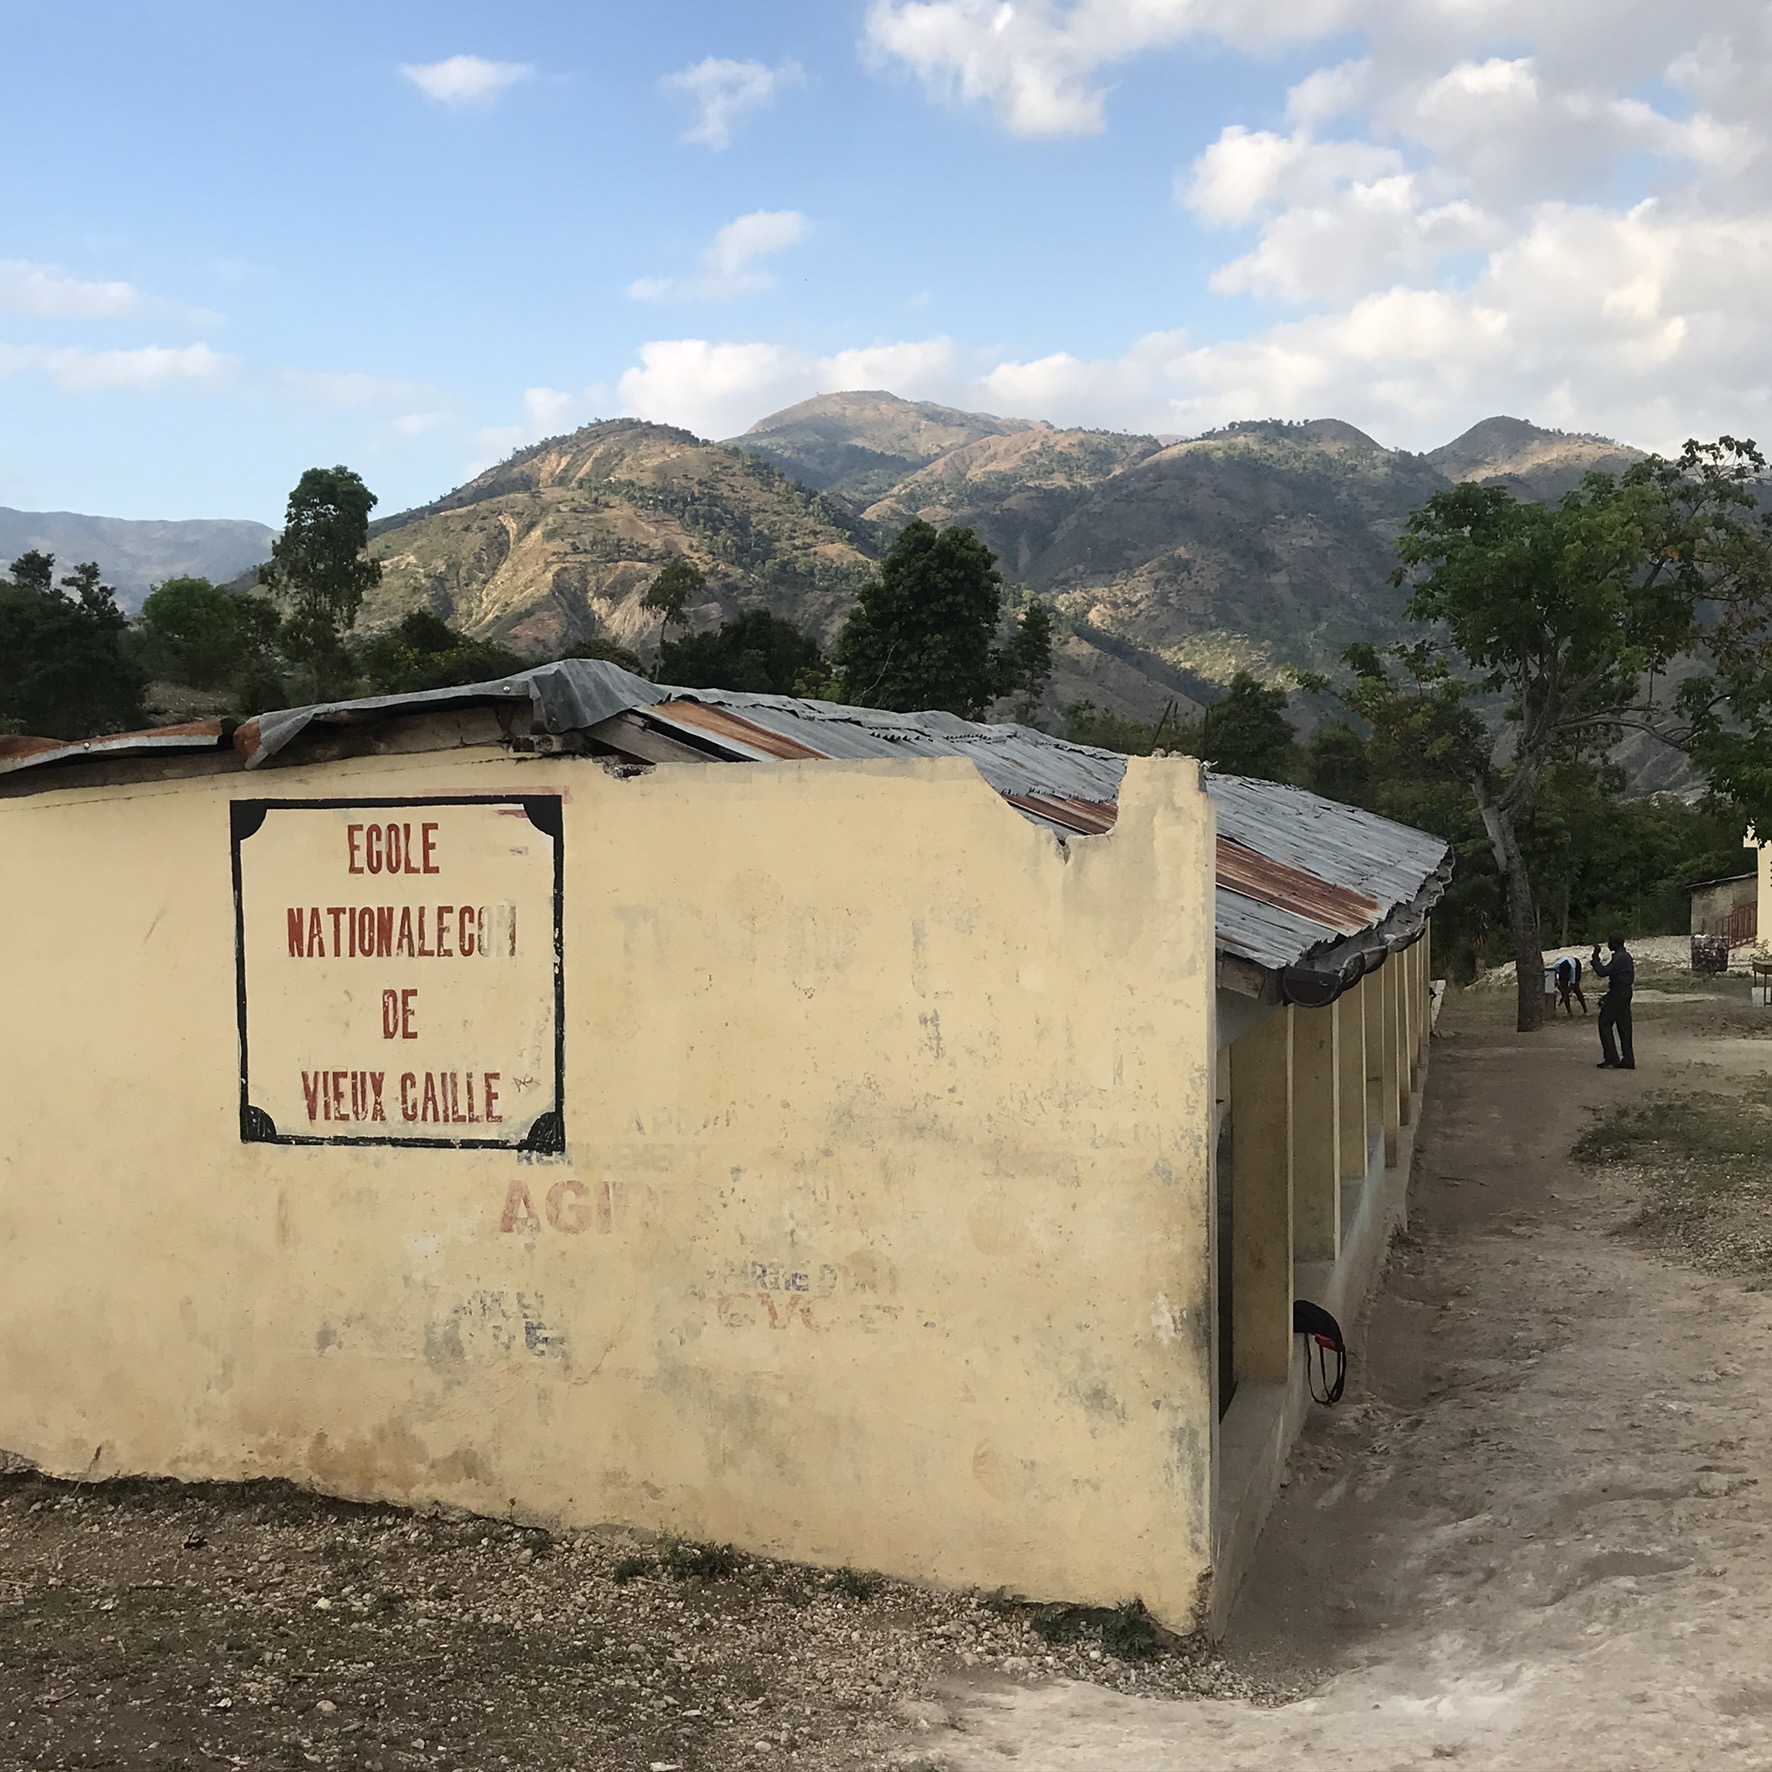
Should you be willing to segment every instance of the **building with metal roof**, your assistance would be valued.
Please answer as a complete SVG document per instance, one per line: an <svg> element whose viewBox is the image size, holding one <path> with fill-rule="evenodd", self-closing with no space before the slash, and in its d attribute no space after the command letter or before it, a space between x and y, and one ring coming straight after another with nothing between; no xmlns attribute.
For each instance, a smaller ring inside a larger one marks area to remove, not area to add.
<svg viewBox="0 0 1772 1772"><path fill-rule="evenodd" d="M88 1469L96 1443L120 1471L285 1475L341 1492L732 1540L769 1554L1102 1605L1140 1593L1168 1623L1222 1623L1310 1394L1292 1320L1300 1296L1351 1320L1403 1205L1431 1023L1427 928L1451 865L1441 840L1292 787L1071 744L1027 727L652 683L600 661L569 661L462 688L340 702L77 742L0 737L0 890L34 942L15 957L14 989L32 1008L0 1036L0 1064L33 1107L0 1129L0 1241L13 1264L0 1321L27 1379L0 1401L0 1442L52 1469ZM76 1310L50 1172L90 1203Z"/></svg>

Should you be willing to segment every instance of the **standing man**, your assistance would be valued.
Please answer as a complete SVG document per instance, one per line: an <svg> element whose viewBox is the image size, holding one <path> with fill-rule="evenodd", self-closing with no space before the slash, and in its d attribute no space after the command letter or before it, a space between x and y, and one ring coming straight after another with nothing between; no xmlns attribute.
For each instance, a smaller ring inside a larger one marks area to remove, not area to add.
<svg viewBox="0 0 1772 1772"><path fill-rule="evenodd" d="M1580 1002L1584 1016L1588 1013L1588 1005L1581 987L1581 963L1576 956L1565 956L1555 963L1553 974L1557 990L1557 1006L1563 1007L1569 1017L1573 1018L1572 998Z"/></svg>
<svg viewBox="0 0 1772 1772"><path fill-rule="evenodd" d="M1628 953L1623 935L1613 934L1607 939L1612 958L1602 961L1597 943L1592 949L1591 963L1593 970L1607 981L1608 987L1599 1004L1598 1028L1603 1054L1598 1068L1634 1069L1631 1002L1634 983L1634 958ZM1613 1044L1616 1031L1618 1045Z"/></svg>

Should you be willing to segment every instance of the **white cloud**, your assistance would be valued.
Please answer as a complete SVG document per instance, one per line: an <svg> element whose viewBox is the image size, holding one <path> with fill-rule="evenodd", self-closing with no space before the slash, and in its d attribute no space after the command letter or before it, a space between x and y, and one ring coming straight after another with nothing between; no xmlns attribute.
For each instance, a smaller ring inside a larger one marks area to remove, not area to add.
<svg viewBox="0 0 1772 1772"><path fill-rule="evenodd" d="M599 411L608 409L609 390L601 383L591 385L576 394L546 386L535 386L525 389L521 398L523 417L522 423L485 427L475 433L476 456L460 470L463 481L473 478L513 452L549 437L565 434L593 420Z"/></svg>
<svg viewBox="0 0 1772 1772"><path fill-rule="evenodd" d="M235 360L202 343L178 348L157 346L104 350L77 347L21 346L0 344L0 375L35 372L48 375L67 392L89 392L122 389L152 389L180 383L214 385L235 379L239 366Z"/></svg>
<svg viewBox="0 0 1772 1772"><path fill-rule="evenodd" d="M578 399L569 393L545 387L533 387L524 391L523 402L529 429L538 437L558 434L573 427L575 413L579 407Z"/></svg>
<svg viewBox="0 0 1772 1772"><path fill-rule="evenodd" d="M701 256L699 273L691 279L641 278L630 285L627 293L633 299L651 301L678 299L718 300L773 287L774 275L759 266L759 261L799 243L810 231L810 223L797 211L758 211L739 217L721 227Z"/></svg>
<svg viewBox="0 0 1772 1772"><path fill-rule="evenodd" d="M1379 91L1398 77L1415 93L1424 67L1443 77L1461 62L1480 69L1504 46L1531 39L1537 46L1535 76L1559 87L1587 84L1627 92L1646 82L1676 77L1738 121L1750 124L1765 109L1765 84L1741 78L1728 52L1747 42L1760 47L1769 28L1763 0L1708 0L1704 9L1679 8L1663 0L1368 0L872 0L863 45L876 63L902 65L937 98L987 108L1008 132L1028 137L1096 134L1105 124L1108 75L1115 66L1137 55L1198 41L1260 52L1363 33L1372 47L1369 63L1319 70L1297 95L1294 121L1316 125L1342 113L1352 101L1349 86Z"/></svg>
<svg viewBox="0 0 1772 1772"><path fill-rule="evenodd" d="M1332 309L1224 342L1193 342L1178 333L1153 334L1116 359L1082 360L1066 355L999 365L981 378L982 393L1000 407L1055 418L1187 434L1250 416L1341 416L1391 444L1427 449L1489 412L1511 412L1564 428L1594 429L1651 447L1674 448L1689 434L1764 433L1772 421L1772 324L1757 296L1772 273L1772 217L1714 221L1646 201L1623 213L1596 206L1546 205L1522 232L1493 253L1466 290L1390 286Z"/></svg>
<svg viewBox="0 0 1772 1772"><path fill-rule="evenodd" d="M189 307L145 294L129 282L115 279L82 279L69 275L57 267L20 259L0 260L0 312L32 318L77 321L99 321L132 318L178 319L193 325L212 326L222 324L220 316L206 309Z"/></svg>
<svg viewBox="0 0 1772 1772"><path fill-rule="evenodd" d="M635 417L680 426L708 438L734 435L764 414L822 393L883 387L910 397L951 392L960 385L950 341L942 339L863 346L821 357L774 344L680 339L648 342L639 349L640 363L622 375L616 390L621 411Z"/></svg>
<svg viewBox="0 0 1772 1772"><path fill-rule="evenodd" d="M35 317L66 319L108 319L136 314L146 305L140 292L128 282L112 280L83 280L70 277L50 267L21 260L0 260L0 312Z"/></svg>
<svg viewBox="0 0 1772 1772"><path fill-rule="evenodd" d="M416 435L442 421L440 414L419 402L436 402L437 390L413 381L349 371L337 372L252 365L203 343L109 349L53 345L0 343L0 376L40 373L68 393L183 390L229 394L291 406L343 411L382 410L406 414L391 421L403 434Z"/></svg>
<svg viewBox="0 0 1772 1772"><path fill-rule="evenodd" d="M697 120L681 139L685 142L705 146L717 151L730 146L738 126L751 115L771 105L784 92L803 83L803 71L792 61L773 66L753 60L741 61L708 57L665 78L665 88L687 94L698 107Z"/></svg>
<svg viewBox="0 0 1772 1772"><path fill-rule="evenodd" d="M1645 200L1623 210L1596 204L1543 203L1488 251L1464 287L1425 287L1401 278L1227 341L1167 329L1136 340L1119 356L1090 359L1066 352L1002 361L966 357L945 339L870 346L816 356L772 343L683 339L648 343L618 386L620 409L709 435L732 435L765 413L819 393L866 386L1054 422L1187 434L1250 417L1343 417L1391 445L1428 449L1491 412L1510 412L1561 428L1599 431L1651 447L1676 450L1686 436L1772 432L1772 318L1760 295L1772 280L1772 214L1714 217L1668 201Z"/></svg>
<svg viewBox="0 0 1772 1772"><path fill-rule="evenodd" d="M1382 8L1361 0L874 0L865 26L865 47L878 63L899 62L917 75L932 94L949 102L984 105L1010 133L1029 138L1099 133L1106 119L1102 71L1135 55L1200 37L1215 37L1246 47L1266 47L1323 37L1357 23ZM1465 0L1443 0L1449 10ZM1411 0L1390 0L1400 10Z"/></svg>
<svg viewBox="0 0 1772 1772"><path fill-rule="evenodd" d="M512 86L532 79L535 70L532 64L496 61L472 55L457 55L429 64L401 64L399 73L434 102L464 107L491 103Z"/></svg>
<svg viewBox="0 0 1772 1772"><path fill-rule="evenodd" d="M1374 181L1403 171L1403 157L1394 149L1363 141L1316 141L1302 130L1289 136L1232 125L1200 155L1178 188L1186 206L1211 225L1242 225L1286 205L1323 198L1345 183Z"/></svg>

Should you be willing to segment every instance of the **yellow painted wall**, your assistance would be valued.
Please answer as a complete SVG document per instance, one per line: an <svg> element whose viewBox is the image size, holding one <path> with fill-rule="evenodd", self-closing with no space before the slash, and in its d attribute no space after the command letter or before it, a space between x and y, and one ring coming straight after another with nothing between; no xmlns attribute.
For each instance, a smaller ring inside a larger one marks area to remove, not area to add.
<svg viewBox="0 0 1772 1772"><path fill-rule="evenodd" d="M1755 945L1757 951L1772 952L1772 844L1759 844L1751 829L1744 840L1746 846L1754 850L1757 879L1757 939Z"/></svg>
<svg viewBox="0 0 1772 1772"><path fill-rule="evenodd" d="M1208 1560L1211 812L1192 761L1133 760L1114 833L1070 845L1015 815L964 762L672 766L624 783L589 762L514 759L488 750L0 799L0 899L9 910L0 1059L0 1444L63 1474L285 1475L348 1495L446 1501L564 1523L620 1521L813 1561L1107 1604L1139 1592L1161 1617L1184 1622ZM291 1148L240 1142L227 804L232 798L520 792L565 791L566 1157L496 1151Z"/></svg>

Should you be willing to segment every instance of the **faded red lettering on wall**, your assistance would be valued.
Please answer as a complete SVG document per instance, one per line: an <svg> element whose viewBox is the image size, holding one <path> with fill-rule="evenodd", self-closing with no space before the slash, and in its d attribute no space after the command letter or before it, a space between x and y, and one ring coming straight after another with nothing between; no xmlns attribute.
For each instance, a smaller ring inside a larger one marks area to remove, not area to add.
<svg viewBox="0 0 1772 1772"><path fill-rule="evenodd" d="M526 1182L519 1176L509 1182L500 1226L501 1232L511 1233L521 1229L539 1228L541 1221L536 1211Z"/></svg>
<svg viewBox="0 0 1772 1772"><path fill-rule="evenodd" d="M514 958L518 956L517 906L507 903L484 905L437 905L289 906L285 912L288 956L299 959L473 959Z"/></svg>
<svg viewBox="0 0 1772 1772"><path fill-rule="evenodd" d="M301 1072L302 1090L309 1122L385 1122L387 1118L383 1095L386 1073L355 1069L305 1070Z"/></svg>
<svg viewBox="0 0 1772 1772"><path fill-rule="evenodd" d="M468 1145L529 1141L535 1150L558 1154L559 825L532 802L444 798L403 809L272 803L255 824L237 821L245 987L243 1035L243 1137L268 1122L272 1136L299 1125L303 1136L367 1137L379 1122L387 1142ZM535 1193L554 1231L574 1235L608 1220L606 1195L576 1186Z"/></svg>

